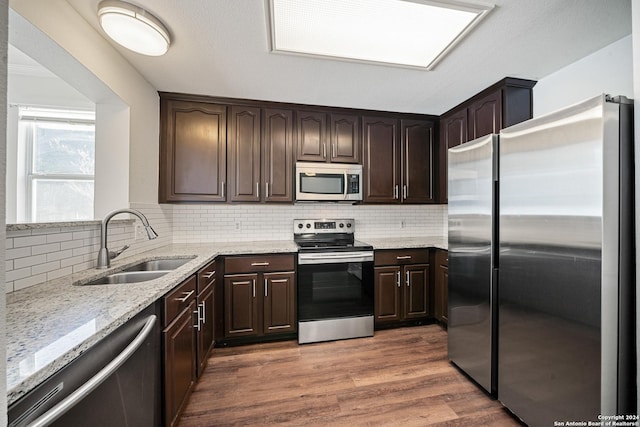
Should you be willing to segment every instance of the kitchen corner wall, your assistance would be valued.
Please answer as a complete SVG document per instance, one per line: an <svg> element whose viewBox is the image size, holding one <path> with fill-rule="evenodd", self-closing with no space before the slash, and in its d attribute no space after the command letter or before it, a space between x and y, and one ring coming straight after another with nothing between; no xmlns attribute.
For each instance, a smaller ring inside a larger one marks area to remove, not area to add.
<svg viewBox="0 0 640 427"><path fill-rule="evenodd" d="M94 222L90 224L70 226L56 226L7 231L6 242L6 293L35 285L67 275L95 267L96 259L100 244L100 222ZM110 224L108 232L108 247L113 250L128 244L130 248L122 254L123 258L172 243L172 207L164 205L142 204L131 204L131 208L139 210L144 213L159 236L156 240L147 240L146 235L136 238L136 224L140 224L138 220L117 221L121 218L127 218L123 215L115 217Z"/></svg>
<svg viewBox="0 0 640 427"><path fill-rule="evenodd" d="M293 220L311 218L354 218L356 222L356 238L363 240L367 238L395 237L438 236L446 235L447 205L405 205L399 206L379 205L347 205L323 203L289 205L247 205L237 204L213 205L174 205L173 210L173 227L174 243L195 243L264 240L291 240L293 236Z"/></svg>

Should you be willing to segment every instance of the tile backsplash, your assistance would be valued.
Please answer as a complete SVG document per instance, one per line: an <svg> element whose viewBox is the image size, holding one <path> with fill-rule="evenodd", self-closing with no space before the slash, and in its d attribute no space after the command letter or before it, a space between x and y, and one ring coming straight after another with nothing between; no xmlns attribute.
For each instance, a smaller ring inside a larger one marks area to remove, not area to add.
<svg viewBox="0 0 640 427"><path fill-rule="evenodd" d="M434 236L444 236L447 213L447 205L405 205L399 206L379 205L349 205L322 203L309 203L290 205L243 205L239 204L217 205L176 205L173 209L173 241L179 243L223 242L259 240L291 240L293 235L293 220L309 218L352 218L356 220L356 237L360 239L385 237Z"/></svg>
<svg viewBox="0 0 640 427"><path fill-rule="evenodd" d="M447 205L347 205L324 203L284 205L227 204L183 205L132 204L131 208L142 211L158 234L158 239L148 241L144 232L136 238L136 220L120 220L118 216L109 224L108 247L113 250L127 244L131 246L121 257L126 257L173 243L196 243L264 240L291 240L293 233L293 220L308 218L352 218L356 220L356 238L363 240L367 238L428 236L441 236L446 233ZM100 222L96 221L88 224L59 226L54 224L47 227L24 229L8 228L6 242L6 293L94 267L100 243Z"/></svg>
<svg viewBox="0 0 640 427"><path fill-rule="evenodd" d="M6 292L10 292L34 285L63 276L94 267L100 244L100 222L93 222L89 224L85 223L78 225L53 225L39 228L23 229L8 228L6 240ZM131 246L121 257L129 256L172 243L172 219L171 206L132 204L132 208L140 210L149 220L159 237L151 241L147 240L146 235L136 238L136 220L120 220L116 216L110 223L108 233L108 246L112 251L127 244Z"/></svg>

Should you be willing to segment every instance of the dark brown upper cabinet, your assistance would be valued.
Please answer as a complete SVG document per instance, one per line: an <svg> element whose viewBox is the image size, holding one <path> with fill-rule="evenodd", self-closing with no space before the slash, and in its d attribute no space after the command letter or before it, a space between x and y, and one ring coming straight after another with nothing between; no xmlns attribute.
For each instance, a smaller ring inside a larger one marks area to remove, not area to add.
<svg viewBox="0 0 640 427"><path fill-rule="evenodd" d="M260 109L256 107L232 106L229 112L228 139L227 143L228 157L228 176L229 200L233 202L256 202L260 201L261 178L260 173L261 148L260 141Z"/></svg>
<svg viewBox="0 0 640 427"><path fill-rule="evenodd" d="M434 203L434 166L433 162L434 144L434 123L430 121L412 120L401 120L402 148L401 158L402 180L401 199L403 203Z"/></svg>
<svg viewBox="0 0 640 427"><path fill-rule="evenodd" d="M297 154L296 159L300 161L319 162L354 163L360 163L360 138L359 115L337 114L313 111L306 111L298 110L296 114L297 142Z"/></svg>
<svg viewBox="0 0 640 427"><path fill-rule="evenodd" d="M532 102L532 89L536 83L536 81L513 78L505 78L442 115L440 121L440 141L438 147L438 170L439 191L438 199L440 203L448 203L447 192L447 150L460 144L492 133L496 133L505 128L531 118L533 113Z"/></svg>
<svg viewBox="0 0 640 427"><path fill-rule="evenodd" d="M359 117L354 115L334 114L330 114L330 161L340 163L361 163L361 141L360 134Z"/></svg>
<svg viewBox="0 0 640 427"><path fill-rule="evenodd" d="M264 187L263 200L269 202L293 202L293 114L291 110L263 109L262 113L262 180Z"/></svg>
<svg viewBox="0 0 640 427"><path fill-rule="evenodd" d="M434 201L433 174L434 123L430 121L414 120L399 120L385 118L365 117L363 121L364 165L364 203L429 203Z"/></svg>
<svg viewBox="0 0 640 427"><path fill-rule="evenodd" d="M325 162L328 160L327 151L327 115L323 112L304 111L298 110L296 114L297 144L296 157L298 161L314 161Z"/></svg>
<svg viewBox="0 0 640 427"><path fill-rule="evenodd" d="M161 122L160 145L159 202L225 201L226 156L226 106L206 103L174 100L162 98L160 105Z"/></svg>
<svg viewBox="0 0 640 427"><path fill-rule="evenodd" d="M364 154L363 165L364 185L363 202L368 203L400 203L399 193L401 176L400 157L400 147L398 135L398 121L394 119L375 117L363 117L363 150Z"/></svg>
<svg viewBox="0 0 640 427"><path fill-rule="evenodd" d="M229 171L228 179L229 185L229 200L233 202L289 202L293 201L292 192L293 159L292 146L292 112L288 110L266 109L262 110L256 107L231 106L229 114L228 141Z"/></svg>

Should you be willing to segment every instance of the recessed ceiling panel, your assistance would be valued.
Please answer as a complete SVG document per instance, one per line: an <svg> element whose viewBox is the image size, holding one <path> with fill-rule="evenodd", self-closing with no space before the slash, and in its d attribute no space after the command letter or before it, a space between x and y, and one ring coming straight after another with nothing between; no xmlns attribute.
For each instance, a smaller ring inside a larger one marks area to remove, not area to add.
<svg viewBox="0 0 640 427"><path fill-rule="evenodd" d="M336 58L347 60L372 62L409 67L430 68L473 26L491 10L492 6L481 6L455 2L439 2L422 0L269 0L272 51Z"/></svg>

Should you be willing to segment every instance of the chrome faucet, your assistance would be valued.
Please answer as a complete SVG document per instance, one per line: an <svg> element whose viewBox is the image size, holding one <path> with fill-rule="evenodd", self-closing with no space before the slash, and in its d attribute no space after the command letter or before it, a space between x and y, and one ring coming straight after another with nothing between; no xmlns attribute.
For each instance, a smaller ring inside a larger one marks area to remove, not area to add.
<svg viewBox="0 0 640 427"><path fill-rule="evenodd" d="M109 251L107 247L107 227L110 220L116 215L123 213L127 213L135 215L140 219L145 228L149 240L157 238L158 234L153 230L144 214L136 210L126 208L113 211L106 215L106 217L102 220L101 229L101 234L100 249L98 255L96 268L101 269L110 267L110 260L115 258L121 254L125 250L130 246L126 245L122 248L116 251Z"/></svg>

